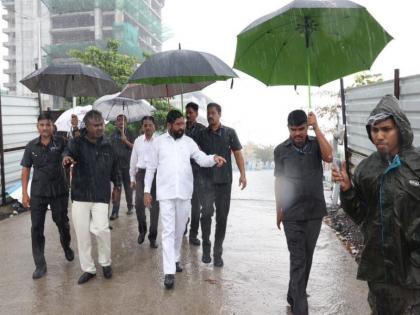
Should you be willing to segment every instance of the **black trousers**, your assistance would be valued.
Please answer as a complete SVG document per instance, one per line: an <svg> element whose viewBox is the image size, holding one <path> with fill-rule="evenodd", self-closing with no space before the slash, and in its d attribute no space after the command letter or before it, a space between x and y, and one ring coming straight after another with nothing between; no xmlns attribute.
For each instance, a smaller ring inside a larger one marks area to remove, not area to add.
<svg viewBox="0 0 420 315"><path fill-rule="evenodd" d="M147 227L145 211L144 200L144 180L146 171L142 169L137 172L136 177L136 206L135 204L137 218L138 222L138 227L139 233L145 235L147 231ZM148 210L150 210L150 230L148 236L149 240L156 240L158 231L159 209L159 203L156 199L156 174L152 186L151 192L153 200L152 204L152 208Z"/></svg>
<svg viewBox="0 0 420 315"><path fill-rule="evenodd" d="M368 301L373 315L394 315L398 314L405 315L416 315L420 314L420 289L409 289L394 285L372 282L368 282L369 290Z"/></svg>
<svg viewBox="0 0 420 315"><path fill-rule="evenodd" d="M133 192L130 186L130 181L129 168L120 168L119 170L120 172L124 189L126 200L128 210L131 210L133 207ZM120 207L121 194L118 194L118 198L115 200L113 200L113 206L112 213L114 213L118 215Z"/></svg>
<svg viewBox="0 0 420 315"><path fill-rule="evenodd" d="M32 225L31 229L32 247L33 258L36 266L42 266L46 264L44 253L45 244L44 227L48 205L50 205L53 220L57 226L59 232L61 244L63 248L69 247L71 239L68 215L68 195L58 196L60 197L50 198L37 197L35 196L31 197L30 209L31 211L31 221Z"/></svg>
<svg viewBox="0 0 420 315"><path fill-rule="evenodd" d="M193 170L194 181L193 182L193 193L191 201L191 217L190 230L189 237L190 239L197 238L200 222L201 205L200 200L200 185L199 170L195 171Z"/></svg>
<svg viewBox="0 0 420 315"><path fill-rule="evenodd" d="M202 193L200 199L202 204L201 223L202 236L203 254L210 254L211 246L210 238L212 217L216 209L216 220L215 239L213 251L213 257L221 257L223 252L223 243L225 236L228 216L230 207L231 193L231 183L223 184L214 184L211 182L207 181L203 178L201 182Z"/></svg>
<svg viewBox="0 0 420 315"><path fill-rule="evenodd" d="M322 223L322 219L317 220L301 221L284 221L283 224L287 241L288 249L290 253L290 274L289 287L287 297L288 302L292 307L293 313L296 315L304 315L308 314L308 305L306 293L306 289L312 264L312 260L315 247L320 231Z"/></svg>

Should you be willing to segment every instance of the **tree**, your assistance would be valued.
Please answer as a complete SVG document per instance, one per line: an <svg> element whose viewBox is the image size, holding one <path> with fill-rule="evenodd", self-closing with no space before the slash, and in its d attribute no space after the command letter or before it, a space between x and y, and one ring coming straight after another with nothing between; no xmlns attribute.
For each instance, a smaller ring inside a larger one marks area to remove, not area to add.
<svg viewBox="0 0 420 315"><path fill-rule="evenodd" d="M156 110L153 115L155 120L156 128L157 132L164 132L166 129L166 118L167 114L171 108L170 104L164 100L155 99L151 100L151 105L153 105L156 109Z"/></svg>
<svg viewBox="0 0 420 315"><path fill-rule="evenodd" d="M274 150L274 146L270 145L271 146L257 146L254 151L256 159L260 160L264 163L273 161L274 160L274 156L273 154Z"/></svg>
<svg viewBox="0 0 420 315"><path fill-rule="evenodd" d="M382 74L378 73L376 74L372 74L368 72L364 71L366 72L361 72L355 75L354 80L354 82L351 87L355 87L362 86L383 82L383 79Z"/></svg>
<svg viewBox="0 0 420 315"><path fill-rule="evenodd" d="M68 53L71 57L79 59L82 63L94 66L108 73L121 89L125 85L133 72L138 62L136 58L126 55L118 53L119 44L120 45L118 41L112 39L107 42L106 49L102 49L96 46L90 46L83 50L72 50Z"/></svg>

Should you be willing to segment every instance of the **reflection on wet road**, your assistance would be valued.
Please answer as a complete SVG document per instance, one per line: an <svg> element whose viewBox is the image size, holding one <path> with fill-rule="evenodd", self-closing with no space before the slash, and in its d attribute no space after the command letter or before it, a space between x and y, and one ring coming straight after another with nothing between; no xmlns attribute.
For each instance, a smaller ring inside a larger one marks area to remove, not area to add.
<svg viewBox="0 0 420 315"><path fill-rule="evenodd" d="M186 238L183 247L184 272L176 275L175 289L169 292L163 288L161 249L150 249L147 241L142 245L137 244L137 221L135 216L125 216L125 209L121 209L119 220L113 221L112 244L112 253L114 276L111 280L105 280L99 268L97 278L82 286L77 285L77 280L81 273L77 256L74 262L70 263L65 260L59 243L58 234L49 214L46 224L46 258L48 266L47 276L37 281L32 281L33 264L30 239L30 216L26 214L0 222L0 262L2 273L0 284L0 314L206 314L288 314L286 295L288 280L288 254L284 233L278 231L275 225L274 202L267 199L273 192L267 192L265 201L237 200L241 199L257 199L248 195L263 189L261 185L265 182L268 191L272 185L272 172L248 173L249 191L240 193L235 190L229 218L224 251L225 268L220 269L201 263L201 249L189 245ZM367 302L367 288L365 283L355 280L356 264L337 239L333 231L324 225L314 256L314 262L308 289L311 314L369 314ZM72 245L75 246L75 236L72 230Z"/></svg>

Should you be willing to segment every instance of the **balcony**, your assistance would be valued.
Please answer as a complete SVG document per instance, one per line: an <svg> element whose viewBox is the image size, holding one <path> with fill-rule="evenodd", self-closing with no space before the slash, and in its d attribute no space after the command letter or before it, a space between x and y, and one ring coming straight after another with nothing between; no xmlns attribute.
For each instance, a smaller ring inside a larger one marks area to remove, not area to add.
<svg viewBox="0 0 420 315"><path fill-rule="evenodd" d="M3 43L3 46L7 48L15 46L16 44L14 40L10 40L8 41Z"/></svg>
<svg viewBox="0 0 420 315"><path fill-rule="evenodd" d="M16 60L16 56L14 55L7 55L2 58L6 61L11 61Z"/></svg>
<svg viewBox="0 0 420 315"><path fill-rule="evenodd" d="M10 75L11 74L15 74L16 72L16 68L14 67L10 68L8 68L3 70L3 73L6 74Z"/></svg>

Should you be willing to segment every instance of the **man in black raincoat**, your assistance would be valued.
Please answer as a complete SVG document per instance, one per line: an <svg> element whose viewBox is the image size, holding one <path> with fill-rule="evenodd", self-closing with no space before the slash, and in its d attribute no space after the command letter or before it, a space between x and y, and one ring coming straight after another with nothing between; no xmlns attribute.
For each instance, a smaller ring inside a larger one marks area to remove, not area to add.
<svg viewBox="0 0 420 315"><path fill-rule="evenodd" d="M358 271L358 279L367 281L369 288L368 300L373 314L420 314L420 153L413 146L413 133L408 119L399 107L397 99L389 95L384 97L370 115L366 128L369 137L378 150L361 162L356 168L352 183L343 164L340 170L334 169L332 175L334 180L340 183L342 207L355 223L359 224L364 235L364 246Z"/></svg>

